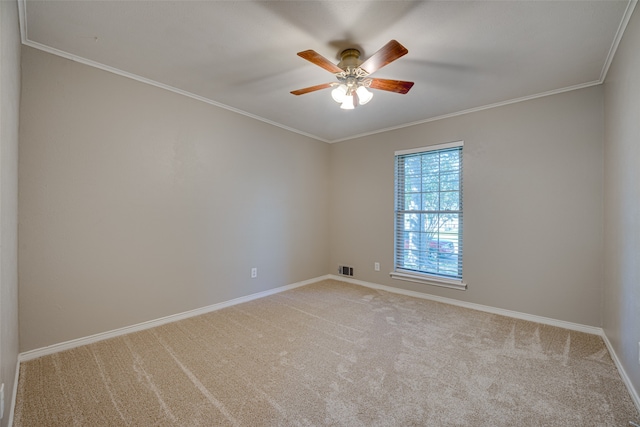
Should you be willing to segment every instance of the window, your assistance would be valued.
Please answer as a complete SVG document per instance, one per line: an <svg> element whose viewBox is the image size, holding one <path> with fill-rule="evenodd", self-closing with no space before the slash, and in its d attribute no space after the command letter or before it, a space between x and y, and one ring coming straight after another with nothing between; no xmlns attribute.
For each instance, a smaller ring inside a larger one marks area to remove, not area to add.
<svg viewBox="0 0 640 427"><path fill-rule="evenodd" d="M394 278L460 289L467 289L462 280L463 240L462 165L463 141L422 148L396 152L395 213L395 269L390 275Z"/></svg>

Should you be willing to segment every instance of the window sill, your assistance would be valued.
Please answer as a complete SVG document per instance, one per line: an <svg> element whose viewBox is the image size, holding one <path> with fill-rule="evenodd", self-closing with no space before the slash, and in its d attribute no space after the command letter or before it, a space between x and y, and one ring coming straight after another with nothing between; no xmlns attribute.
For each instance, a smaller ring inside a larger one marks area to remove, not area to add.
<svg viewBox="0 0 640 427"><path fill-rule="evenodd" d="M423 274L412 272L395 271L390 273L390 276L395 279L419 283L459 290L466 290L468 285L461 280L442 277L433 275Z"/></svg>

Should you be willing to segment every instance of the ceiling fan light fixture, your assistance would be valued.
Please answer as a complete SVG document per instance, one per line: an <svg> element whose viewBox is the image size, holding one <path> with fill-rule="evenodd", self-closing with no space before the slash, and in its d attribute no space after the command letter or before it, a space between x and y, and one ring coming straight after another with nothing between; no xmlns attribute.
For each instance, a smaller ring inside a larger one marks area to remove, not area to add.
<svg viewBox="0 0 640 427"><path fill-rule="evenodd" d="M350 110L355 108L353 95L346 95L341 105L340 109Z"/></svg>
<svg viewBox="0 0 640 427"><path fill-rule="evenodd" d="M357 97L358 95L359 105L364 105L369 102L372 98L373 97L373 93L368 90L365 86L359 86L356 91Z"/></svg>
<svg viewBox="0 0 640 427"><path fill-rule="evenodd" d="M340 85L333 89L331 93L332 97L336 102L341 103L343 102L346 96L347 92L347 86L343 84L340 84Z"/></svg>
<svg viewBox="0 0 640 427"><path fill-rule="evenodd" d="M406 94L415 83L406 81L375 78L368 77L373 73L408 53L407 49L395 40L391 40L384 46L363 62L359 59L361 52L354 48L345 49L340 53L341 61L337 65L323 56L312 50L298 52L298 56L330 72L337 78L338 82L320 84L290 92L294 95L300 95L328 88L334 88L331 92L333 100L340 104L342 109L349 110L368 103L372 99L373 95L369 88L402 94Z"/></svg>

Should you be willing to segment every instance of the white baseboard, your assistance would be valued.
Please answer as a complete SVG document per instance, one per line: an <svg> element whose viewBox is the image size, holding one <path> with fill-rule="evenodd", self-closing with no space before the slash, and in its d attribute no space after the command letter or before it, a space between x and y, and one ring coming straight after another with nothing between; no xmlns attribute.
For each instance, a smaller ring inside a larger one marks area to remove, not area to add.
<svg viewBox="0 0 640 427"><path fill-rule="evenodd" d="M639 412L640 410L640 399L602 328L585 325L524 313L422 293L373 283L330 274L238 298L204 307L125 327L21 353L18 356L11 407L9 418L9 425L12 425L18 384L20 363L40 357L107 339L151 328L172 322L196 316L225 308L324 280L331 279L389 292L443 303L505 316L563 328L586 333L598 335L602 337L627 388Z"/></svg>
<svg viewBox="0 0 640 427"><path fill-rule="evenodd" d="M638 412L640 412L640 397L637 391L634 387L618 357L613 347L605 333L603 333L602 337L617 368L623 381L629 392Z"/></svg>
<svg viewBox="0 0 640 427"><path fill-rule="evenodd" d="M598 335L602 338L627 389L638 411L640 412L640 398L631 381L624 369L614 349L602 328L585 325L539 316L462 301L413 291L411 291L335 275L330 275L331 280L332 279L398 294L430 300L486 312L558 327L575 331Z"/></svg>
<svg viewBox="0 0 640 427"><path fill-rule="evenodd" d="M448 304L504 316L559 327L566 329L603 336L603 332L602 328L579 324L550 318L509 310L484 305L462 301L450 298L442 297L424 293L387 286L336 275L330 275L331 279L337 280L394 293Z"/></svg>
<svg viewBox="0 0 640 427"><path fill-rule="evenodd" d="M77 347L135 332L148 329L172 322L200 315L264 297L320 281L327 279L331 276L326 275L260 292L200 308L125 327L88 336L24 352L18 355L18 361L23 362Z"/></svg>
<svg viewBox="0 0 640 427"><path fill-rule="evenodd" d="M20 360L19 357L16 361L16 368L14 381L11 399L10 411L7 426L12 427L13 423L15 408L19 377L20 365Z"/></svg>
<svg viewBox="0 0 640 427"><path fill-rule="evenodd" d="M602 328L589 326L488 306L458 300L449 298L382 285L331 274L264 291L181 313L171 315L157 319L96 334L24 352L18 355L18 362L26 361L84 345L151 328L172 322L196 316L285 291L327 279L337 280L384 291L430 300L519 319L555 326L577 331L604 336Z"/></svg>

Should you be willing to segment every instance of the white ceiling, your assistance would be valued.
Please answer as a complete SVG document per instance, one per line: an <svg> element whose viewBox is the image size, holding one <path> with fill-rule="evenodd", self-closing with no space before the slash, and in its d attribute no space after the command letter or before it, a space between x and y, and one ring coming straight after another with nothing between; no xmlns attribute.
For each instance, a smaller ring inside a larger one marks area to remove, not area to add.
<svg viewBox="0 0 640 427"><path fill-rule="evenodd" d="M25 44L191 96L327 142L333 142L468 111L601 83L636 2L624 0L570 1L150 1L42 1L20 0L22 36ZM374 73L373 77L412 81L416 83L407 95L376 91L372 102L348 112L339 108L327 89L295 97L289 91L336 80L329 72L295 55L311 48L337 64L340 51L348 47L360 48L364 60L393 38L408 48L409 54Z"/></svg>

